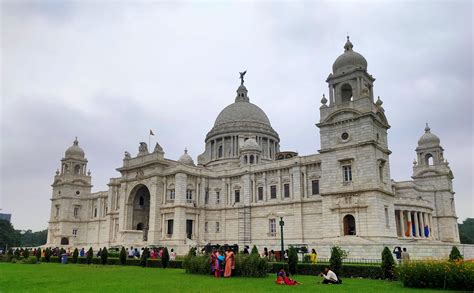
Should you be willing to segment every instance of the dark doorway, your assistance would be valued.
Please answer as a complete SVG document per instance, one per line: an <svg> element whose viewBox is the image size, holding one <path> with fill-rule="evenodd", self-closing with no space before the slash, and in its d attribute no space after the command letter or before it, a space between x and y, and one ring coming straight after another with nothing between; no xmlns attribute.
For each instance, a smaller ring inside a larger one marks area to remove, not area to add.
<svg viewBox="0 0 474 293"><path fill-rule="evenodd" d="M193 227L193 220L186 220L186 234L188 239L192 239Z"/></svg>
<svg viewBox="0 0 474 293"><path fill-rule="evenodd" d="M344 235L356 235L356 231L355 218L351 215L346 215L343 220L344 230Z"/></svg>
<svg viewBox="0 0 474 293"><path fill-rule="evenodd" d="M63 237L62 239L61 237L61 245L69 245L69 241L67 237Z"/></svg>

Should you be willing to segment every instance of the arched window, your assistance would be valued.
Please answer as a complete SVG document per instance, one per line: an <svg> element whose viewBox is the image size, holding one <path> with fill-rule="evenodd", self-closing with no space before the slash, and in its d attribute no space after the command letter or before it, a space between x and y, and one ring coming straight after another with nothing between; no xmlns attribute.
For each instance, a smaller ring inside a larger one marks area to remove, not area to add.
<svg viewBox="0 0 474 293"><path fill-rule="evenodd" d="M97 216L97 208L95 208L94 211L94 218L98 217Z"/></svg>
<svg viewBox="0 0 474 293"><path fill-rule="evenodd" d="M81 166L79 165L75 165L74 170L74 174L79 175L80 174Z"/></svg>
<svg viewBox="0 0 474 293"><path fill-rule="evenodd" d="M223 155L223 146L222 145L218 147L218 156L220 159Z"/></svg>
<svg viewBox="0 0 474 293"><path fill-rule="evenodd" d="M433 158L432 154L428 153L427 155L426 153L425 160L426 165L433 165Z"/></svg>
<svg viewBox="0 0 474 293"><path fill-rule="evenodd" d="M352 87L348 84L346 83L341 86L341 95L342 101L343 103L352 101L353 99Z"/></svg>
<svg viewBox="0 0 474 293"><path fill-rule="evenodd" d="M136 229L137 230L143 230L144 228L144 224L142 223L138 223Z"/></svg>
<svg viewBox="0 0 474 293"><path fill-rule="evenodd" d="M143 196L140 196L139 201L139 205L142 206L144 205L144 200Z"/></svg>
<svg viewBox="0 0 474 293"><path fill-rule="evenodd" d="M247 164L248 162L247 156L244 156L244 163Z"/></svg>
<svg viewBox="0 0 474 293"><path fill-rule="evenodd" d="M249 159L251 165L252 164L254 163L254 156L252 155L250 155L250 161Z"/></svg>
<svg viewBox="0 0 474 293"><path fill-rule="evenodd" d="M63 237L62 239L61 237L61 245L69 245L69 239L67 237Z"/></svg>
<svg viewBox="0 0 474 293"><path fill-rule="evenodd" d="M350 215L346 215L343 219L344 233L344 235L356 235L356 227L355 220L354 216Z"/></svg>

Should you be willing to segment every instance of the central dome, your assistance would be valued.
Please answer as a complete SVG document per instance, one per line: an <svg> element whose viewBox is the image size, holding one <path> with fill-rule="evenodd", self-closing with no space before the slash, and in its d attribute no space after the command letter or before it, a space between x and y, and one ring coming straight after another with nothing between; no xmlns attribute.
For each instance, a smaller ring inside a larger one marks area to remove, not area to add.
<svg viewBox="0 0 474 293"><path fill-rule="evenodd" d="M248 102L242 101L231 104L222 110L216 119L214 125L214 127L229 123L242 122L252 122L261 123L266 125L271 126L270 122L267 116L263 110L254 104Z"/></svg>
<svg viewBox="0 0 474 293"><path fill-rule="evenodd" d="M354 51L353 50L353 45L350 41L348 36L347 42L344 47L345 52L337 58L333 64L333 74L340 74L349 72L356 69L360 69L367 70L367 62L365 58L360 54Z"/></svg>

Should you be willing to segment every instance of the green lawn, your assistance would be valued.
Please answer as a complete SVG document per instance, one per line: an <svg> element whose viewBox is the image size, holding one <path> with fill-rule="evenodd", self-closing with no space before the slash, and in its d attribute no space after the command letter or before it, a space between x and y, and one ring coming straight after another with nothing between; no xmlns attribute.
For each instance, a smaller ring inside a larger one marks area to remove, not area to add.
<svg viewBox="0 0 474 293"><path fill-rule="evenodd" d="M187 274L181 269L146 268L127 266L75 265L71 264L63 265L52 263L45 263L33 265L21 264L0 263L0 292L146 292L268 292L299 291L350 292L412 292L416 291L425 292L441 292L436 290L426 290L403 288L400 282L392 282L376 280L356 279L344 279L342 285L325 285L318 283L321 278L312 276L295 276L296 280L304 284L293 287L276 285L274 276L270 275L266 278L243 278L217 279L211 276L193 275Z"/></svg>

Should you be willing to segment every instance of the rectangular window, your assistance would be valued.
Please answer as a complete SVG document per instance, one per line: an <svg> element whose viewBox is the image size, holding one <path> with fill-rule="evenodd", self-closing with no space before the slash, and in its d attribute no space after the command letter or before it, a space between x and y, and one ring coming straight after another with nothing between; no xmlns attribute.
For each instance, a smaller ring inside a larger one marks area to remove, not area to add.
<svg viewBox="0 0 474 293"><path fill-rule="evenodd" d="M263 187L258 187L258 199L259 201L263 201Z"/></svg>
<svg viewBox="0 0 474 293"><path fill-rule="evenodd" d="M343 181L346 182L351 182L352 180L352 170L351 165L344 165L346 166L342 166L343 174Z"/></svg>
<svg viewBox="0 0 474 293"><path fill-rule="evenodd" d="M216 222L216 233L219 233L220 231L220 222Z"/></svg>
<svg viewBox="0 0 474 293"><path fill-rule="evenodd" d="M319 193L319 180L312 180L312 195L318 195Z"/></svg>
<svg viewBox="0 0 474 293"><path fill-rule="evenodd" d="M55 214L55 218L58 218L59 216L59 207L61 206L58 205L54 206L56 207Z"/></svg>
<svg viewBox="0 0 474 293"><path fill-rule="evenodd" d="M284 184L284 196L285 198L289 198L290 196L290 185L288 184Z"/></svg>
<svg viewBox="0 0 474 293"><path fill-rule="evenodd" d="M388 228L390 227L389 222L389 214L388 207L385 207L385 217L386 227Z"/></svg>
<svg viewBox="0 0 474 293"><path fill-rule="evenodd" d="M72 232L73 237L76 237L77 235L77 229L73 229Z"/></svg>
<svg viewBox="0 0 474 293"><path fill-rule="evenodd" d="M208 204L209 202L209 192L207 189L205 192L205 204Z"/></svg>
<svg viewBox="0 0 474 293"><path fill-rule="evenodd" d="M205 228L204 226L205 233L208 233L208 222L205 222Z"/></svg>
<svg viewBox="0 0 474 293"><path fill-rule="evenodd" d="M174 200L175 198L175 189L170 189L169 192L169 200Z"/></svg>
<svg viewBox="0 0 474 293"><path fill-rule="evenodd" d="M171 219L167 221L167 233L168 235L172 235L173 233L174 220L172 219Z"/></svg>
<svg viewBox="0 0 474 293"><path fill-rule="evenodd" d="M379 178L380 182L383 182L383 166L381 163L379 166Z"/></svg>
<svg viewBox="0 0 474 293"><path fill-rule="evenodd" d="M220 192L216 192L216 204L219 204L220 202Z"/></svg>
<svg viewBox="0 0 474 293"><path fill-rule="evenodd" d="M269 219L269 232L270 236L275 236L276 234L276 219Z"/></svg>
<svg viewBox="0 0 474 293"><path fill-rule="evenodd" d="M272 185L271 187L270 185L270 198L272 199L276 199L277 195L276 194L276 185Z"/></svg>
<svg viewBox="0 0 474 293"><path fill-rule="evenodd" d="M240 190L235 190L235 203L239 203L240 201Z"/></svg>
<svg viewBox="0 0 474 293"><path fill-rule="evenodd" d="M80 208L76 207L74 209L74 217L77 217L78 215L78 209Z"/></svg>
<svg viewBox="0 0 474 293"><path fill-rule="evenodd" d="M187 203L192 203L193 198L192 195L193 197L192 192L192 190L188 189L187 188L186 195L186 199Z"/></svg>

